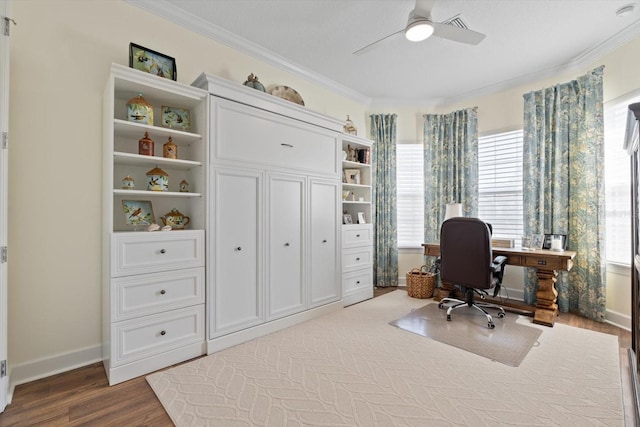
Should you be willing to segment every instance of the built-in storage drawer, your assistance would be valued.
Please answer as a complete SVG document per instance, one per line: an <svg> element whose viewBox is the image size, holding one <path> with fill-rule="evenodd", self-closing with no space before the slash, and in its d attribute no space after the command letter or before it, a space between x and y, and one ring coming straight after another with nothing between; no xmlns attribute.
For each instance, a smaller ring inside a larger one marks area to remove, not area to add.
<svg viewBox="0 0 640 427"><path fill-rule="evenodd" d="M342 247L345 248L363 246L372 244L372 224L365 224L363 225L349 225L343 226L342 233Z"/></svg>
<svg viewBox="0 0 640 427"><path fill-rule="evenodd" d="M112 320L117 321L157 313L168 310L190 306L204 303L204 267L185 269L166 272L120 277L112 280Z"/></svg>
<svg viewBox="0 0 640 427"><path fill-rule="evenodd" d="M114 366L135 361L190 344L204 341L204 304L177 310L173 310L165 313L142 317L112 324L111 331L114 358L112 362Z"/></svg>
<svg viewBox="0 0 640 427"><path fill-rule="evenodd" d="M373 288L373 275L371 269L368 269L364 271L357 271L343 274L343 292L348 293L361 288L369 287Z"/></svg>
<svg viewBox="0 0 640 427"><path fill-rule="evenodd" d="M113 233L112 238L112 278L126 275L166 271L181 268L199 267L204 265L204 230L156 232L133 232Z"/></svg>
<svg viewBox="0 0 640 427"><path fill-rule="evenodd" d="M342 254L342 271L345 272L372 267L373 251L372 247L365 247L361 248L345 249Z"/></svg>
<svg viewBox="0 0 640 427"><path fill-rule="evenodd" d="M211 128L212 132L214 162L220 164L226 161L239 162L243 165L250 163L280 167L288 170L297 169L336 176L339 174L338 163L338 142L336 133L300 121L294 120L238 103L212 97L212 106L211 110L212 120Z"/></svg>

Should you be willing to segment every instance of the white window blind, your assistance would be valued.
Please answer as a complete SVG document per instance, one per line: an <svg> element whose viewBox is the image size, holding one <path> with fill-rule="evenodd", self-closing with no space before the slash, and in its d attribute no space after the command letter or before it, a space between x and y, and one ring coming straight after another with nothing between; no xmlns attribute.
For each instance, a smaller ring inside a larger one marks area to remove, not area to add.
<svg viewBox="0 0 640 427"><path fill-rule="evenodd" d="M404 143L398 142L396 153L397 171L396 175L397 181L397 239L399 248L420 248L424 240L424 203L423 146L419 143Z"/></svg>
<svg viewBox="0 0 640 427"><path fill-rule="evenodd" d="M631 259L631 250L630 163L630 158L622 148L629 104L640 101L640 96L637 92L608 102L604 106L605 176L606 253L607 262L630 265Z"/></svg>
<svg viewBox="0 0 640 427"><path fill-rule="evenodd" d="M484 221L490 223L493 228L493 236L499 238L512 238L519 242L523 232L523 181L522 164L523 130L496 134L479 138L478 162L479 188L478 217Z"/></svg>

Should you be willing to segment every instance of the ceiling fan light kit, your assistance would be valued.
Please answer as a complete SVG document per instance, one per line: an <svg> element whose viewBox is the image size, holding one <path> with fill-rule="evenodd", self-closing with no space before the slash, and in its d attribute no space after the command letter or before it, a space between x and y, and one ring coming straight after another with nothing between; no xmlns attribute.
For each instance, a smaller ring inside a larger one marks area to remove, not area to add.
<svg viewBox="0 0 640 427"><path fill-rule="evenodd" d="M405 36L407 40L416 42L418 41L422 41L428 38L432 35L434 31L434 27L428 19L422 18L418 18L416 19L412 19L408 24L405 31Z"/></svg>

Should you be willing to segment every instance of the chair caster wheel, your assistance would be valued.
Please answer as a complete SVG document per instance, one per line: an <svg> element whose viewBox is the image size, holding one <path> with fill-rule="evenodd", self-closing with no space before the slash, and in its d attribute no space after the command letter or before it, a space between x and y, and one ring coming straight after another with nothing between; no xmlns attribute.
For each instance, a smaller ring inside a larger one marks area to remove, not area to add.
<svg viewBox="0 0 640 427"><path fill-rule="evenodd" d="M442 309L443 307L443 303L439 303L438 306L439 309Z"/></svg>
<svg viewBox="0 0 640 427"><path fill-rule="evenodd" d="M499 318L503 318L505 317L505 313L501 312L499 312L498 315Z"/></svg>
<svg viewBox="0 0 640 427"><path fill-rule="evenodd" d="M447 321L450 321L451 319L451 315L447 315Z"/></svg>
<svg viewBox="0 0 640 427"><path fill-rule="evenodd" d="M488 326L490 329L494 329L495 328L495 324L493 322L489 322L488 325Z"/></svg>

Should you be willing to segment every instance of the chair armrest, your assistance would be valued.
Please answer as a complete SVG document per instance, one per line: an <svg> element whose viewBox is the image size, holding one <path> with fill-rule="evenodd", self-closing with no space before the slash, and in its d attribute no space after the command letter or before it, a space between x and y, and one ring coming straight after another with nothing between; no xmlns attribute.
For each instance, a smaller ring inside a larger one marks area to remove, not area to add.
<svg viewBox="0 0 640 427"><path fill-rule="evenodd" d="M494 272L495 271L496 272L504 268L505 263L506 265L507 257L500 255L502 256L497 256L493 261L491 266Z"/></svg>

